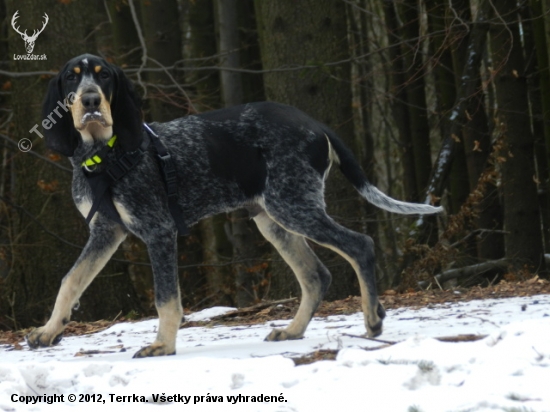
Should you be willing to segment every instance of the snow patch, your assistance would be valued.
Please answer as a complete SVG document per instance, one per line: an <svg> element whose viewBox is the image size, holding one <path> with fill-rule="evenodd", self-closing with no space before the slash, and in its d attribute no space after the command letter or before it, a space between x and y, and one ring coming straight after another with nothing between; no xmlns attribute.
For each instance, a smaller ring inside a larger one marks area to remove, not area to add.
<svg viewBox="0 0 550 412"><path fill-rule="evenodd" d="M358 410L357 404L374 411L407 411L414 407L424 412L502 410L550 411L550 393L547 388L550 363L550 295L432 305L428 308L388 310L382 339L399 343L389 345L360 338L364 331L362 313L313 319L302 340L283 342L263 342L272 327L284 327L289 321L273 321L260 325L195 327L179 329L176 356L132 360L133 353L155 339L158 320L119 324L93 335L66 337L56 347L31 350L23 343L23 350L15 350L9 345L0 346L0 411L31 411L50 410L46 403L27 404L17 401L26 396L96 394L119 411L152 411L156 404L171 410L218 411L305 412L315 410ZM321 349L340 349L335 361L322 361L296 367L291 358ZM96 403L66 402L54 404L56 411L102 409ZM434 338L461 334L488 335L483 339L471 342L443 342ZM187 316L189 320L204 320L234 308L213 308ZM258 395L282 397L280 402L252 402L243 400ZM118 402L110 396L143 396L144 403ZM176 394L189 401L158 402L161 394L172 396ZM206 395L222 398L223 402L206 402ZM100 351L98 355L74 356L93 351Z"/></svg>

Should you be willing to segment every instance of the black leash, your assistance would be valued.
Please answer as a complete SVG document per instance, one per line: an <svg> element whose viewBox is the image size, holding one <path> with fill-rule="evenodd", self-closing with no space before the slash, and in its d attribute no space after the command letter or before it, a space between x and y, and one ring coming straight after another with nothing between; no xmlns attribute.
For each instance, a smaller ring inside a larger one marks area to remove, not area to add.
<svg viewBox="0 0 550 412"><path fill-rule="evenodd" d="M148 142L144 142L141 148L131 152L126 152L107 165L101 171L95 172L95 168L104 161L106 155L116 142L116 137L113 137L106 146L82 163L84 174L91 188L93 200L92 206L86 218L86 223L89 224L95 214L99 210L109 218L119 224L124 225L113 202L111 188L114 183L122 178L136 166L142 159L148 147ZM190 234L177 203L177 176L174 162L167 150L160 140L158 136L148 125L144 124L144 128L155 148L168 199L169 210L175 222L180 236Z"/></svg>

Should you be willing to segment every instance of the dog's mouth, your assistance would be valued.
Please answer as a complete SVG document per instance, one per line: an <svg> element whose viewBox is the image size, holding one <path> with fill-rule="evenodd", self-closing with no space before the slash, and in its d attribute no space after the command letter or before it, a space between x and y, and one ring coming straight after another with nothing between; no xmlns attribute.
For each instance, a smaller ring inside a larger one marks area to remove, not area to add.
<svg viewBox="0 0 550 412"><path fill-rule="evenodd" d="M95 110L93 111L85 112L80 121L82 128L85 128L88 124L93 123L97 123L104 127L108 127L111 126L107 121L103 115L99 110Z"/></svg>
<svg viewBox="0 0 550 412"><path fill-rule="evenodd" d="M93 110L83 114L80 120L80 130L84 129L92 123L98 124L104 127L108 127L113 126L107 120L103 114L98 110Z"/></svg>

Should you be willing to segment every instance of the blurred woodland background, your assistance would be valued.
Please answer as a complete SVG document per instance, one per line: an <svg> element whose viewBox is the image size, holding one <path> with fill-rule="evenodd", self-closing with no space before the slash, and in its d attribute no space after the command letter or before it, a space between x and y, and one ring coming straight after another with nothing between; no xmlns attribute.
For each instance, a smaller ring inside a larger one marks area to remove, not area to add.
<svg viewBox="0 0 550 412"><path fill-rule="evenodd" d="M550 0L95 0L2 0L0 10L0 330L42 324L50 314L61 280L78 257L89 233L71 198L71 168L68 160L46 149L43 140L28 131L41 122L40 107L49 80L70 58L86 52L96 54L124 68L144 98L147 121L163 121L208 110L254 101L271 100L295 106L334 129L353 151L371 181L387 194L402 200L443 204L446 214L422 219L385 213L364 202L334 167L327 185L328 211L339 223L373 237L377 248L377 274L379 290L435 287L485 285L504 279L546 275L550 248L549 168L550 158ZM179 273L184 308L193 309L215 305L245 306L262 300L299 296L299 287L290 269L262 238L245 211L209 218L193 228L190 236L179 239ZM73 320L154 315L152 276L146 249L139 239L130 237L85 293ZM326 299L331 300L359 294L358 283L350 266L335 254L313 245L334 277ZM15 60L14 55L26 54L25 44L10 22L18 9L20 30L40 30L47 12L50 21L36 40L34 54L47 56L47 60ZM22 152L17 146L22 137L32 140L32 151Z"/></svg>

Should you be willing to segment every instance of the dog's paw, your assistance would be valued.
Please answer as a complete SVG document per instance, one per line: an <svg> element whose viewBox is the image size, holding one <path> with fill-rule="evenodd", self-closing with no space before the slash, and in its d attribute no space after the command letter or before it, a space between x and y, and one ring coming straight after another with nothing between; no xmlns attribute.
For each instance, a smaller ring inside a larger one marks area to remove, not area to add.
<svg viewBox="0 0 550 412"><path fill-rule="evenodd" d="M270 333L264 340L265 341L277 341L294 340L303 338L303 335L294 335L288 332L287 330L283 329L273 329Z"/></svg>
<svg viewBox="0 0 550 412"><path fill-rule="evenodd" d="M162 356L175 355L175 348L168 349L166 344L161 343L154 343L142 348L134 354L133 358L141 358L158 356Z"/></svg>
<svg viewBox="0 0 550 412"><path fill-rule="evenodd" d="M368 325L367 326L367 336L371 338L374 338L381 335L382 334L383 326L383 322L381 318L377 323L372 326Z"/></svg>
<svg viewBox="0 0 550 412"><path fill-rule="evenodd" d="M45 329L45 327L41 327L33 330L25 337L29 347L34 349L40 347L49 347L58 344L62 338L63 332L56 334L48 333Z"/></svg>

